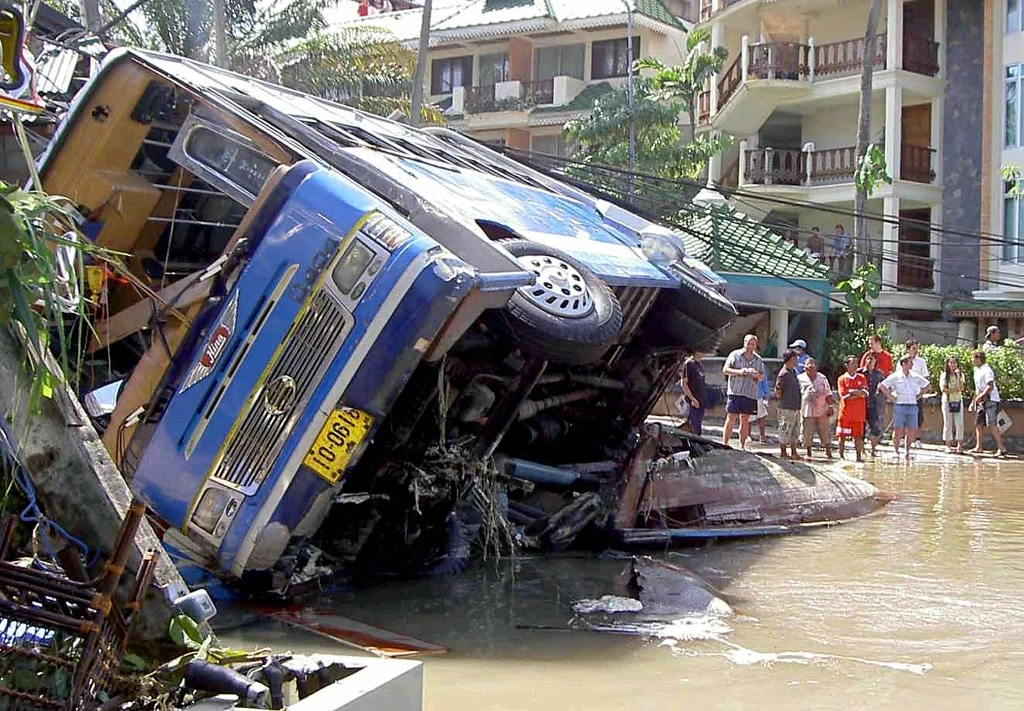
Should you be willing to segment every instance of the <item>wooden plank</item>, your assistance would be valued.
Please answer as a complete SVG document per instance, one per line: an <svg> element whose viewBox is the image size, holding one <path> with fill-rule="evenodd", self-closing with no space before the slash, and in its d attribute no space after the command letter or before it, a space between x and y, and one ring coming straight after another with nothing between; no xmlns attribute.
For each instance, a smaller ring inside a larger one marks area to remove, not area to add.
<svg viewBox="0 0 1024 711"><path fill-rule="evenodd" d="M154 312L163 310L165 305L173 304L176 308L167 311L168 315L185 317L179 309L187 309L198 301L205 300L209 295L215 279L209 278L199 282L186 278L174 283L157 293L156 297L150 297L138 302L103 321L97 323L94 328L95 332L86 351L92 353L149 326Z"/></svg>
<svg viewBox="0 0 1024 711"><path fill-rule="evenodd" d="M353 619L311 607L263 608L257 607L252 609L270 618L332 640L342 644L385 657L403 657L415 655L448 653L448 648L420 640L410 636L385 630Z"/></svg>

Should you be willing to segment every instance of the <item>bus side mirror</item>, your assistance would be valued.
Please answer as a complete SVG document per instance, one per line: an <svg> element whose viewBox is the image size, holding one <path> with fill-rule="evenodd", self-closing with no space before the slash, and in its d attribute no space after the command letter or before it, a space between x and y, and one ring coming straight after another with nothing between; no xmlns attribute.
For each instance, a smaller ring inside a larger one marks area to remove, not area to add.
<svg viewBox="0 0 1024 711"><path fill-rule="evenodd" d="M19 4L3 0L0 4L0 44L3 48L0 52L0 58L3 72L0 76L0 89L9 92L23 86L26 78L22 61L25 38L25 23L23 7Z"/></svg>

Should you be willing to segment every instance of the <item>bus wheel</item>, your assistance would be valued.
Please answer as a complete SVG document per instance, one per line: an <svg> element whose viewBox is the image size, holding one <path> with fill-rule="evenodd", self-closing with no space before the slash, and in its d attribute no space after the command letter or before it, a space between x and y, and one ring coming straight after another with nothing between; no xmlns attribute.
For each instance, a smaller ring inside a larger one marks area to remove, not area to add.
<svg viewBox="0 0 1024 711"><path fill-rule="evenodd" d="M538 243L525 240L513 240L500 243L536 278L532 285L521 287L516 291L499 317L512 337L521 348L553 362L565 364L583 364L598 361L617 338L622 325L621 307L611 290L584 265L564 252Z"/></svg>

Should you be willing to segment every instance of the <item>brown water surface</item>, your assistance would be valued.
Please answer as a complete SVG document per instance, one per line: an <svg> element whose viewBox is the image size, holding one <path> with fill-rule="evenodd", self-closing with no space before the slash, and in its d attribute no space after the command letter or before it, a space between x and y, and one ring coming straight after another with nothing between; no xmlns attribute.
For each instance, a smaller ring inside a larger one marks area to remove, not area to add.
<svg viewBox="0 0 1024 711"><path fill-rule="evenodd" d="M1024 463L962 459L943 461L934 455L929 463L871 465L857 472L898 497L885 514L837 527L789 537L714 544L662 554L696 572L732 598L738 613L729 619L692 619L686 629L699 639L668 640L568 630L574 600L623 591L627 561L609 557L521 558L514 565L486 563L458 576L392 584L333 596L319 604L354 618L451 647L450 654L425 659L427 709L663 709L689 706L719 709L847 708L1024 709ZM265 625L228 636L236 643L269 642L298 651L340 651L337 647L305 634Z"/></svg>

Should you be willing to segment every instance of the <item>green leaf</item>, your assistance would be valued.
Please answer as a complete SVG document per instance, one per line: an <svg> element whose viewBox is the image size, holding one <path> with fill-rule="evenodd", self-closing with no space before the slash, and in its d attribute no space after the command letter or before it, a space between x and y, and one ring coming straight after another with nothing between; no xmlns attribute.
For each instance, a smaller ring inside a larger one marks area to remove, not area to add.
<svg viewBox="0 0 1024 711"><path fill-rule="evenodd" d="M194 620L185 615L178 615L171 619L169 627L169 636L178 646L193 650L199 650L204 640L203 636Z"/></svg>

